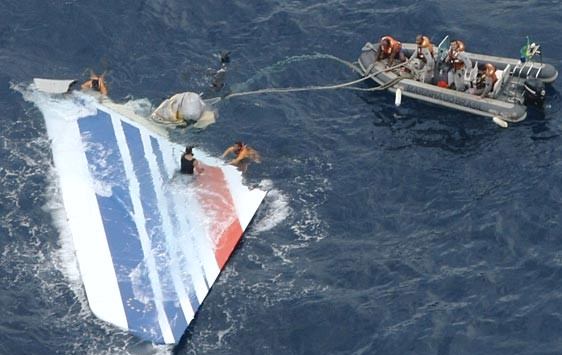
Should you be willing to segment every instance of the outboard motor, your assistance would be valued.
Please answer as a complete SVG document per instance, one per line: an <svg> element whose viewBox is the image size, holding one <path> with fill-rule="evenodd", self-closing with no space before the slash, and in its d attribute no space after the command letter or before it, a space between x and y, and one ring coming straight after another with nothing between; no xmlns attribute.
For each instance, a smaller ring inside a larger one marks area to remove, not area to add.
<svg viewBox="0 0 562 355"><path fill-rule="evenodd" d="M544 103L546 92L544 83L538 79L525 79L524 85L525 93L524 91L525 104L528 105L542 106Z"/></svg>

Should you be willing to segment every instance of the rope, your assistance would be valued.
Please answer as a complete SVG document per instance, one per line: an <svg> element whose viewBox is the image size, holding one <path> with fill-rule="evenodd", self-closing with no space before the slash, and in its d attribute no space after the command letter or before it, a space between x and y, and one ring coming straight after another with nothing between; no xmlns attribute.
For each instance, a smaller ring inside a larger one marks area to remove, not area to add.
<svg viewBox="0 0 562 355"><path fill-rule="evenodd" d="M371 89L364 89L351 86L366 80L371 79L382 73L396 69L406 65L407 61L394 66L381 70L359 79L334 85L322 86L310 86L299 88L272 88L228 94L221 99L228 99L233 97L250 95L268 93L285 93L289 92L314 91L340 89L344 88L347 89L365 91L375 91L374 89L383 90L393 85L404 78L398 77L390 82ZM373 64L368 68L367 73L368 73L372 70Z"/></svg>
<svg viewBox="0 0 562 355"><path fill-rule="evenodd" d="M316 53L312 54L307 54L289 57L275 63L265 68L260 70L253 76L240 85L245 86L253 82L258 78L279 71L284 67L292 63L310 60L325 59L335 60L336 61L342 63L358 73L362 74L361 70L357 66L352 63L340 58L334 56L329 54Z"/></svg>
<svg viewBox="0 0 562 355"><path fill-rule="evenodd" d="M400 76L382 85L376 86L378 87L369 88L349 87L342 88L345 89L359 91L368 91L368 92L385 90L393 86L402 80L407 78L411 78L411 76Z"/></svg>

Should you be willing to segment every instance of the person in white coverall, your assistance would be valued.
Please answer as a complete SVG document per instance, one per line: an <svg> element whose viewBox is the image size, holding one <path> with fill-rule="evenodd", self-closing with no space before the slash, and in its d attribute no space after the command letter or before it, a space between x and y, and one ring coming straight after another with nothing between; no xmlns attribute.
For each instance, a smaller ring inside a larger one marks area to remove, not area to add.
<svg viewBox="0 0 562 355"><path fill-rule="evenodd" d="M466 91L466 84L464 78L466 71L472 69L472 63L465 51L465 46L463 42L459 40L455 40L451 42L448 54L444 62L452 67L451 68L448 73L448 84L450 88L454 87L457 91Z"/></svg>

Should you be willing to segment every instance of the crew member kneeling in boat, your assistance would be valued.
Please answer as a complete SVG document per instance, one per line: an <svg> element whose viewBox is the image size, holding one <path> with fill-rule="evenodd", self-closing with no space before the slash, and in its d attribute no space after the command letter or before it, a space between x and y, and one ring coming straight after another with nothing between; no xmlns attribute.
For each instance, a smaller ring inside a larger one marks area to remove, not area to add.
<svg viewBox="0 0 562 355"><path fill-rule="evenodd" d="M451 68L448 73L448 84L450 88L454 83L454 86L457 91L466 91L466 84L464 78L466 70L472 69L472 63L465 51L465 47L463 42L459 40L455 40L451 42L447 57L445 59L445 63L451 66Z"/></svg>
<svg viewBox="0 0 562 355"><path fill-rule="evenodd" d="M497 82L496 69L494 65L490 63L486 63L484 67L484 71L478 78L474 88L469 89L469 92L473 94L478 95L482 98L486 97L489 93L493 91L494 85Z"/></svg>
<svg viewBox="0 0 562 355"><path fill-rule="evenodd" d="M244 143L239 141L232 146L226 149L222 156L223 159L230 154L234 154L235 158L230 161L229 164L237 166L242 172L246 171L250 160L251 160L260 164L261 160L259 153Z"/></svg>
<svg viewBox="0 0 562 355"><path fill-rule="evenodd" d="M84 90L94 90L99 92L103 95L107 96L108 92L108 90L104 79L105 73L99 76L97 75L92 71L90 75L90 79L85 82L81 85L81 89Z"/></svg>
<svg viewBox="0 0 562 355"><path fill-rule="evenodd" d="M193 147L187 146L184 153L181 157L180 162L180 173L187 175L193 175L195 171L199 174L203 172L204 170L197 159L194 158Z"/></svg>
<svg viewBox="0 0 562 355"><path fill-rule="evenodd" d="M428 37L420 34L416 38L417 49L413 53L410 58L410 63L414 63L411 68L417 75L415 74L416 80L428 83L432 81L434 74L435 63L433 49L433 45Z"/></svg>
<svg viewBox="0 0 562 355"><path fill-rule="evenodd" d="M402 47L401 43L388 35L382 37L380 41L379 46L377 50L377 56L376 61L387 59L387 67L391 67L393 64L395 59L398 57L399 61L402 62L406 60L405 56L402 51Z"/></svg>

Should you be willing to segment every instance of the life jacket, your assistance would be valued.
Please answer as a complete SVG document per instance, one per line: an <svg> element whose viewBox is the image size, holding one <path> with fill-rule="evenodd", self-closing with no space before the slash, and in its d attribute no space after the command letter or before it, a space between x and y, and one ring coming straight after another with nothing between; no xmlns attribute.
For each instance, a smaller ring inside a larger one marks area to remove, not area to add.
<svg viewBox="0 0 562 355"><path fill-rule="evenodd" d="M451 60L451 62L455 71L460 70L464 67L464 61L461 60L455 57L455 58Z"/></svg>
<svg viewBox="0 0 562 355"><path fill-rule="evenodd" d="M487 63L485 66L485 70L484 75L491 78L493 84L498 80L496 74L496 69L494 65L490 63Z"/></svg>
<svg viewBox="0 0 562 355"><path fill-rule="evenodd" d="M185 174L192 175L194 171L194 167L196 159L194 157L190 160L186 158L187 153L186 155L185 153L181 158L180 163L180 172L181 174Z"/></svg>
<svg viewBox="0 0 562 355"><path fill-rule="evenodd" d="M456 50L450 49L448 55L450 61L455 71L462 69L464 66L464 61L463 61L457 57L459 53L464 51L464 43L461 41L455 40L456 46Z"/></svg>
<svg viewBox="0 0 562 355"><path fill-rule="evenodd" d="M425 62L427 62L427 60L424 55L423 53L423 49L427 48L431 54L432 58L434 58L434 53L432 44L427 36L422 36L422 43L418 45L417 50L417 57Z"/></svg>
<svg viewBox="0 0 562 355"><path fill-rule="evenodd" d="M498 80L496 75L495 73L495 71L491 77L492 79L492 85L496 83L497 81Z"/></svg>
<svg viewBox="0 0 562 355"><path fill-rule="evenodd" d="M484 72L480 74L476 83L476 87L479 88L484 88L485 86L486 80L487 78L491 78L492 82L492 86L497 82L496 69L492 64L486 64L484 68Z"/></svg>
<svg viewBox="0 0 562 355"><path fill-rule="evenodd" d="M393 51L399 51L401 48L401 42L400 42L396 40L392 37L388 35L381 38L381 42L388 39L390 42L390 46L387 46L389 47L383 45L382 48L383 53L388 56L392 54Z"/></svg>
<svg viewBox="0 0 562 355"><path fill-rule="evenodd" d="M462 70L460 69L464 68L464 61L459 58L458 59L459 52L451 50L450 49L448 56L449 56L449 60L453 67L455 71Z"/></svg>

